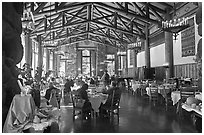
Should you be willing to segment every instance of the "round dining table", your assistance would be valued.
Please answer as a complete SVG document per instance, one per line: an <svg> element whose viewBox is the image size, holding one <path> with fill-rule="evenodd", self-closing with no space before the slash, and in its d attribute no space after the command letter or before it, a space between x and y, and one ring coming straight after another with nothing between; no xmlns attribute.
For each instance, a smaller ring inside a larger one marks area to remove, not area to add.
<svg viewBox="0 0 204 135"><path fill-rule="evenodd" d="M99 108L102 102L102 104L105 104L106 100L107 100L108 96L107 94L99 93L89 93L88 96L89 96L89 100L91 103L92 107L94 111L95 112L99 112Z"/></svg>
<svg viewBox="0 0 204 135"><path fill-rule="evenodd" d="M160 94L165 98L167 93L171 92L171 89L168 87L158 86L158 93ZM148 94L150 97L150 87L146 87L147 96Z"/></svg>
<svg viewBox="0 0 204 135"><path fill-rule="evenodd" d="M173 91L171 94L172 102L173 100L173 104L174 106L177 102L178 104L179 99L180 101L181 96L180 95L180 91ZM200 92L196 92L195 97L197 99L198 99L202 101L202 93Z"/></svg>

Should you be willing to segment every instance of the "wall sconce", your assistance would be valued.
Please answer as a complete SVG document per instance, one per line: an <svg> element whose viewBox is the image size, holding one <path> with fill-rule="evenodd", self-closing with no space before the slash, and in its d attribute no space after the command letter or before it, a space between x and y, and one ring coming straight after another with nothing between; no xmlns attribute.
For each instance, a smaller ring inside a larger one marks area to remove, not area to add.
<svg viewBox="0 0 204 135"><path fill-rule="evenodd" d="M165 68L169 68L169 63L164 63L163 66Z"/></svg>
<svg viewBox="0 0 204 135"><path fill-rule="evenodd" d="M127 54L127 52L117 52L117 55L120 56L126 56Z"/></svg>

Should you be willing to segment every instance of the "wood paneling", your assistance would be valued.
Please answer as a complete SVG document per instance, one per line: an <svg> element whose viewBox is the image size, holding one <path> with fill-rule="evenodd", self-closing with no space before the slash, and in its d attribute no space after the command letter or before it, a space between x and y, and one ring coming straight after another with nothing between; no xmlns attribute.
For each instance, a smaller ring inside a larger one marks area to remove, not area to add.
<svg viewBox="0 0 204 135"><path fill-rule="evenodd" d="M198 78L197 68L197 64L196 63L192 63L190 64L176 65L174 66L175 70L175 77L185 77L194 78Z"/></svg>

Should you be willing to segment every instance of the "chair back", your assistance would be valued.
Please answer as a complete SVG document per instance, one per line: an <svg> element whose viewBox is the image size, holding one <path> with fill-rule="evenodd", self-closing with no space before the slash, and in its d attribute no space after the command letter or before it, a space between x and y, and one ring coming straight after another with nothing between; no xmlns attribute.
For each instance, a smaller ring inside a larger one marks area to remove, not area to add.
<svg viewBox="0 0 204 135"><path fill-rule="evenodd" d="M195 92L197 88L195 87L181 87L180 90L180 95L182 100L184 100L185 98L185 100L189 97L191 97L189 96L195 97Z"/></svg>
<svg viewBox="0 0 204 135"><path fill-rule="evenodd" d="M112 110L118 108L120 103L121 93L122 92L116 92L116 90L120 91L119 87L118 89L114 90L113 91L113 95L111 101L111 108Z"/></svg>
<svg viewBox="0 0 204 135"><path fill-rule="evenodd" d="M73 104L73 108L79 107L79 108L83 107L85 100L80 98L80 97L76 91L71 91L71 99Z"/></svg>
<svg viewBox="0 0 204 135"><path fill-rule="evenodd" d="M150 86L150 98L153 100L157 100L158 98L158 87L156 86Z"/></svg>

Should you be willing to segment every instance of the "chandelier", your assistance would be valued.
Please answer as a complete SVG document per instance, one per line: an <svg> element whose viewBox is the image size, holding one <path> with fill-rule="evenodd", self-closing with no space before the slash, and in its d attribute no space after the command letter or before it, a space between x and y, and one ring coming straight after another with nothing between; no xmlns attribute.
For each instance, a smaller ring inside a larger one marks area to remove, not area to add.
<svg viewBox="0 0 204 135"><path fill-rule="evenodd" d="M188 19L189 19L188 17L178 18L176 16L176 5L174 2L174 12L175 18L170 20L162 21L161 23L163 31L169 32L173 33L174 39L175 41L176 39L176 38L178 35L178 33L187 28L190 26L189 23Z"/></svg>
<svg viewBox="0 0 204 135"><path fill-rule="evenodd" d="M162 21L162 27L164 31L167 31L173 33L177 33L187 28L188 26L189 28L188 17L184 18L180 19L180 18L172 20Z"/></svg>

